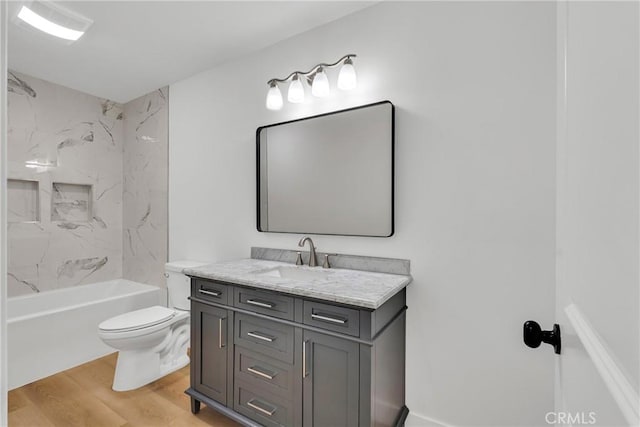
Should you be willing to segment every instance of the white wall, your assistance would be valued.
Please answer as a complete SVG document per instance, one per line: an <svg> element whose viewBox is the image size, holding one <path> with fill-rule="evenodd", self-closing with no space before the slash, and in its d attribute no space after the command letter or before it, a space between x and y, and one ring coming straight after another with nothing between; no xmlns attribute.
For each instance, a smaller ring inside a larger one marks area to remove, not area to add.
<svg viewBox="0 0 640 427"><path fill-rule="evenodd" d="M255 129L262 125L386 99L396 104L396 234L390 238L314 236L318 250L411 259L414 281L408 288L407 373L407 404L412 412L411 424L426 424L430 419L453 425L544 425L544 414L553 408L553 358L551 348L533 351L522 345L522 322L532 318L547 326L553 323L554 293L555 129L555 6L551 3L486 3L383 3L170 86L170 259L224 260L249 256L250 245L295 249L299 235L257 233L255 214ZM325 100L315 99L274 112L265 110L266 80L325 61L332 61L347 53L356 53L359 85L354 93L337 93Z"/></svg>

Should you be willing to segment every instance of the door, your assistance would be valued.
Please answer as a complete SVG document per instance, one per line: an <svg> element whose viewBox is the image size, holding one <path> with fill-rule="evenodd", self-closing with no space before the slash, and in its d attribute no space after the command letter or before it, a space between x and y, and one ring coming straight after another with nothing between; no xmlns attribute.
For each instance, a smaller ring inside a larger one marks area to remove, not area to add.
<svg viewBox="0 0 640 427"><path fill-rule="evenodd" d="M194 329L192 333L193 361L194 366L192 384L195 389L222 404L227 405L227 375L228 371L227 358L228 353L227 336L228 314L227 310L198 303L192 301L192 312Z"/></svg>
<svg viewBox="0 0 640 427"><path fill-rule="evenodd" d="M352 427L358 425L359 402L359 345L351 341L305 330L303 336L303 423L305 427Z"/></svg>
<svg viewBox="0 0 640 427"><path fill-rule="evenodd" d="M546 423L562 425L638 425L638 382L640 366L639 349L639 189L639 89L639 4L635 2L563 2L558 5L558 69L557 236L556 317L562 331L562 353L556 360L556 409L546 416Z"/></svg>

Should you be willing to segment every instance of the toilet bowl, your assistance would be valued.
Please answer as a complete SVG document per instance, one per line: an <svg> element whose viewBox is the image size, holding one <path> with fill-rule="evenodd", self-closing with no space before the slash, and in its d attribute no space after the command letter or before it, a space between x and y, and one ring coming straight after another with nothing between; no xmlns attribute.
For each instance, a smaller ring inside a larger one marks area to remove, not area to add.
<svg viewBox="0 0 640 427"><path fill-rule="evenodd" d="M99 326L98 336L108 345L119 351L113 385L114 391L125 391L134 389L149 383L185 366L189 363L189 358L186 353L189 342L189 312L181 311L160 306L154 306L120 315L102 322Z"/></svg>
<svg viewBox="0 0 640 427"><path fill-rule="evenodd" d="M188 299L190 284L189 278L181 273L183 268L201 265L204 263L183 262L168 263L165 265L168 291L171 308L158 305L122 314L103 321L98 327L98 335L104 343L119 351L112 389L116 391L129 391L143 386L190 364L187 350L190 340L190 316Z"/></svg>

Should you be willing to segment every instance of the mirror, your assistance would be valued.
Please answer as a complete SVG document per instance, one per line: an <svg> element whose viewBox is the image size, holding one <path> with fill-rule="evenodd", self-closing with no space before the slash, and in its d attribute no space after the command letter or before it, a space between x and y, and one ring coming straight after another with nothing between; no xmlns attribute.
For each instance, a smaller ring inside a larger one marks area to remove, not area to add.
<svg viewBox="0 0 640 427"><path fill-rule="evenodd" d="M259 231L273 232L388 237L394 233L394 107L389 100L377 103L282 123L257 128L257 227Z"/></svg>

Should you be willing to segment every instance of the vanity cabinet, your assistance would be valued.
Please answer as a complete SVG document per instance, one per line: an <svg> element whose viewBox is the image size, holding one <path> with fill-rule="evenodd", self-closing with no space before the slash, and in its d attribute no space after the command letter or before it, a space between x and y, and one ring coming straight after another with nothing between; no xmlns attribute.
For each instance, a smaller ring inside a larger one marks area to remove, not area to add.
<svg viewBox="0 0 640 427"><path fill-rule="evenodd" d="M206 280L193 277L192 282L192 342L191 387L185 392L191 397L193 413L197 413L202 402L246 426L362 427L367 426L402 426L409 411L404 404L405 365L405 289L400 291L376 310L367 309L243 286L238 284Z"/></svg>
<svg viewBox="0 0 640 427"><path fill-rule="evenodd" d="M357 426L359 419L360 376L359 367L359 344L348 340L311 331L304 331L303 372L303 417L305 426L331 426L342 427Z"/></svg>
<svg viewBox="0 0 640 427"><path fill-rule="evenodd" d="M194 389L208 396L223 405L227 405L228 358L230 354L227 337L227 324L230 314L227 310L201 303L193 302L191 310L192 327L191 332L191 384Z"/></svg>

